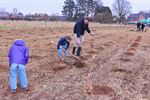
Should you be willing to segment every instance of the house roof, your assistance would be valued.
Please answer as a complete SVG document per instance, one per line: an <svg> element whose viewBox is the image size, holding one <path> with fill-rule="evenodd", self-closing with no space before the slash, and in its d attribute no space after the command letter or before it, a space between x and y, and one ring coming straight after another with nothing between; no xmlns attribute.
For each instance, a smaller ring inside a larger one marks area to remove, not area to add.
<svg viewBox="0 0 150 100"><path fill-rule="evenodd" d="M135 19L140 18L138 17L142 14L132 14L128 17L131 18Z"/></svg>
<svg viewBox="0 0 150 100"><path fill-rule="evenodd" d="M146 19L150 17L150 13L139 13L137 14L129 14L131 15L127 18L138 19L142 14L145 18Z"/></svg>
<svg viewBox="0 0 150 100"><path fill-rule="evenodd" d="M146 19L150 17L150 13L145 13L144 16Z"/></svg>

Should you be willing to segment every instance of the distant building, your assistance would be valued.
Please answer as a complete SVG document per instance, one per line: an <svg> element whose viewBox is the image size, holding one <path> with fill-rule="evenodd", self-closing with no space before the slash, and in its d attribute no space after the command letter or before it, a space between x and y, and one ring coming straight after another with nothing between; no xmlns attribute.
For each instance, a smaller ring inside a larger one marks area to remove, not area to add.
<svg viewBox="0 0 150 100"><path fill-rule="evenodd" d="M2 20L6 19L9 19L10 14L7 12L3 11L1 12L0 13L0 19L4 19Z"/></svg>
<svg viewBox="0 0 150 100"><path fill-rule="evenodd" d="M127 19L128 21L137 22L141 20L150 18L150 13L146 13L140 12L142 13L134 14L130 14Z"/></svg>
<svg viewBox="0 0 150 100"><path fill-rule="evenodd" d="M36 21L65 21L66 19L66 17L65 16L61 16L55 15L49 16L48 14L44 13L37 13L33 14L23 15L24 14L20 12L16 13L9 13L5 11L0 11L0 19L3 20L21 20Z"/></svg>
<svg viewBox="0 0 150 100"><path fill-rule="evenodd" d="M57 16L58 18L58 20L63 21L65 21L67 18L64 16Z"/></svg>
<svg viewBox="0 0 150 100"><path fill-rule="evenodd" d="M49 16L47 14L43 13L38 13L40 14L36 13L34 15L28 14L29 15L25 15L25 19L28 20L41 21L48 21L49 20Z"/></svg>
<svg viewBox="0 0 150 100"><path fill-rule="evenodd" d="M23 20L24 18L24 16L20 11L17 16L19 20Z"/></svg>
<svg viewBox="0 0 150 100"><path fill-rule="evenodd" d="M146 18L144 16L143 14L129 14L131 15L127 18L129 22L130 21L136 21L137 22Z"/></svg>
<svg viewBox="0 0 150 100"><path fill-rule="evenodd" d="M25 15L24 18L26 20L31 21L33 18L31 14L27 14L29 15Z"/></svg>
<svg viewBox="0 0 150 100"><path fill-rule="evenodd" d="M17 14L10 14L10 19L13 20L17 20L18 18L17 19Z"/></svg>
<svg viewBox="0 0 150 100"><path fill-rule="evenodd" d="M40 16L42 21L48 21L49 20L49 16L46 14L41 14Z"/></svg>
<svg viewBox="0 0 150 100"><path fill-rule="evenodd" d="M64 16L52 15L49 17L49 21L65 21L67 18Z"/></svg>

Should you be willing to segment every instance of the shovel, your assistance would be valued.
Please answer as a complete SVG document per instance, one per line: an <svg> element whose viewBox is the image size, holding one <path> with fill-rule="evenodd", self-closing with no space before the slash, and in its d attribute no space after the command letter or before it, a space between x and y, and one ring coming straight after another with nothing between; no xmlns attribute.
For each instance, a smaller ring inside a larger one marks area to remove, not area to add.
<svg viewBox="0 0 150 100"><path fill-rule="evenodd" d="M70 65L73 65L70 59L69 58L65 58L66 60L65 64L66 63ZM70 55L71 56L78 60L79 62L80 60L80 58L76 56L69 52L68 52ZM55 42L51 41L50 41L52 44L57 45ZM61 49L66 50L64 48Z"/></svg>
<svg viewBox="0 0 150 100"><path fill-rule="evenodd" d="M78 60L80 60L80 58L74 55L70 52L68 52L71 56ZM51 41L51 43L57 45L55 42ZM63 50L65 50L64 47Z"/></svg>

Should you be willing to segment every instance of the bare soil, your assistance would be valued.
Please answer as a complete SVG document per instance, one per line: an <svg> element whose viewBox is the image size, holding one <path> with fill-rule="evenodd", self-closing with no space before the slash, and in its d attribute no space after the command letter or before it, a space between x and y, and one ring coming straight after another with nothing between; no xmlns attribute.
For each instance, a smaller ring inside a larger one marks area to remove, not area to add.
<svg viewBox="0 0 150 100"><path fill-rule="evenodd" d="M50 41L58 42L59 37L63 34L67 34L73 37L72 32L74 23L60 22L37 22L15 21L0 21L0 25L7 27L0 30L0 96L0 100L150 100L150 30L148 27L146 32L142 32L130 31L131 30L136 30L136 26L122 25L115 25L91 23L90 26L91 30L95 33L94 37L87 34L85 36L85 43L82 51L81 62L71 57L70 60L72 64L68 64L65 60L61 62L58 61L56 46L50 43ZM9 72L8 51L15 39L24 39L26 42L30 50L29 62L26 67L29 86L29 90L24 95L18 81L18 88L16 94L11 94L9 88ZM72 44L68 51L72 51Z"/></svg>

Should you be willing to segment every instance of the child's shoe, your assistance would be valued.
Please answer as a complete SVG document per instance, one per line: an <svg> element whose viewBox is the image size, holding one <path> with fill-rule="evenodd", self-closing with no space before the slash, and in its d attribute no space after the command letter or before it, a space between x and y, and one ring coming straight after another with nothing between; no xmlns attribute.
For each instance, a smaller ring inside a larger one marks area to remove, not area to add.
<svg viewBox="0 0 150 100"><path fill-rule="evenodd" d="M28 88L22 88L23 93L24 93L25 95L28 90Z"/></svg>
<svg viewBox="0 0 150 100"><path fill-rule="evenodd" d="M11 89L11 93L13 94L16 93L16 89Z"/></svg>

